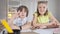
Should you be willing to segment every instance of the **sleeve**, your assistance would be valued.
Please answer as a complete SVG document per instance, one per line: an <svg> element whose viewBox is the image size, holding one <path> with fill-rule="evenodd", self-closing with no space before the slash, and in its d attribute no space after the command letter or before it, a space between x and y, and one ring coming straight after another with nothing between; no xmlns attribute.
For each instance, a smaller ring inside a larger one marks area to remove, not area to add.
<svg viewBox="0 0 60 34"><path fill-rule="evenodd" d="M37 16L37 12L36 11L33 15L33 16Z"/></svg>
<svg viewBox="0 0 60 34"><path fill-rule="evenodd" d="M48 12L48 13L49 18L52 14L51 12Z"/></svg>
<svg viewBox="0 0 60 34"><path fill-rule="evenodd" d="M31 16L27 18L27 22L32 22L33 16Z"/></svg>

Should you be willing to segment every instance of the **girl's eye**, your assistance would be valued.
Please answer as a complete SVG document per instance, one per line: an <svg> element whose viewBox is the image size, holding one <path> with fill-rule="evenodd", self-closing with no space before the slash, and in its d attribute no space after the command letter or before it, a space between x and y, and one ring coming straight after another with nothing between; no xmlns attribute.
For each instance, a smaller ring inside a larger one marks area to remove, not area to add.
<svg viewBox="0 0 60 34"><path fill-rule="evenodd" d="M44 6L43 8L45 8Z"/></svg>

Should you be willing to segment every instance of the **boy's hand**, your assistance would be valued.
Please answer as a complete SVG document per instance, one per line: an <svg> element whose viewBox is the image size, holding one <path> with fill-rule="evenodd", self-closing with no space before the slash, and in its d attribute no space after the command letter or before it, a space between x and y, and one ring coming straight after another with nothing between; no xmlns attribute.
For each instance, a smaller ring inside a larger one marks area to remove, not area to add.
<svg viewBox="0 0 60 34"><path fill-rule="evenodd" d="M21 29L17 26L13 25L9 26L13 29L17 29L19 30Z"/></svg>
<svg viewBox="0 0 60 34"><path fill-rule="evenodd" d="M19 15L20 11L16 12L12 17L14 19L18 17L19 17Z"/></svg>

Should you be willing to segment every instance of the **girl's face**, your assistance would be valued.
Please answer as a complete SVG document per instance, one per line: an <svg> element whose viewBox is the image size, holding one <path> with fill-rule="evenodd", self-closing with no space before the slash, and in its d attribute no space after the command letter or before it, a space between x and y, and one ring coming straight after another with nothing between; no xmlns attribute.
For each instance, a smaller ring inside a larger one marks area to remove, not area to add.
<svg viewBox="0 0 60 34"><path fill-rule="evenodd" d="M46 12L47 8L47 4L41 3L38 5L38 10L41 15L42 15Z"/></svg>
<svg viewBox="0 0 60 34"><path fill-rule="evenodd" d="M27 12L26 11L24 7L21 12L20 9L18 12L20 13L18 15L22 18L26 17Z"/></svg>

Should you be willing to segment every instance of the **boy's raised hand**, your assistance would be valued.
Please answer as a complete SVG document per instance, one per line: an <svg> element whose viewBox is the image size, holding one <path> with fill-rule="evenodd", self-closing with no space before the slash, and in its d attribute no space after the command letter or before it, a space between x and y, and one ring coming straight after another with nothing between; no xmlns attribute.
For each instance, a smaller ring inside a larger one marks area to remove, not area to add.
<svg viewBox="0 0 60 34"><path fill-rule="evenodd" d="M19 15L17 15L21 12L20 11L18 12L16 11L14 15L12 17L9 22L12 23L15 18L19 17Z"/></svg>
<svg viewBox="0 0 60 34"><path fill-rule="evenodd" d="M19 17L19 15L20 11L16 12L12 17L12 19L14 19L18 17Z"/></svg>

